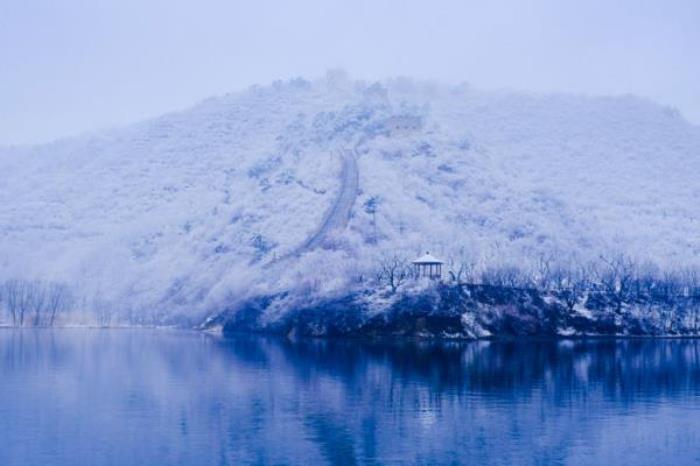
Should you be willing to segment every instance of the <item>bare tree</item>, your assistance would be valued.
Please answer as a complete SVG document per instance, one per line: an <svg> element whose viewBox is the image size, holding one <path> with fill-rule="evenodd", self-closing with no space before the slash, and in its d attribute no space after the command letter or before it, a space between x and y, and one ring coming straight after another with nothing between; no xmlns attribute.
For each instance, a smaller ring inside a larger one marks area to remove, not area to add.
<svg viewBox="0 0 700 466"><path fill-rule="evenodd" d="M678 273L668 270L663 272L662 278L660 286L661 296L665 299L669 299L681 295L683 290L683 279Z"/></svg>
<svg viewBox="0 0 700 466"><path fill-rule="evenodd" d="M48 323L49 326L53 326L57 315L65 310L68 306L71 298L68 288L64 284L56 283L52 283L48 289L47 305Z"/></svg>
<svg viewBox="0 0 700 466"><path fill-rule="evenodd" d="M685 297L690 298L688 301L689 311L691 314L692 329L694 334L698 335L698 326L700 323L700 308L698 300L700 297L700 271L694 267L689 267L682 271L684 294Z"/></svg>
<svg viewBox="0 0 700 466"><path fill-rule="evenodd" d="M34 299L31 284L25 280L13 279L5 282L3 286L6 303L6 305L11 317L13 326L23 326L25 322L25 317L32 308Z"/></svg>
<svg viewBox="0 0 700 466"><path fill-rule="evenodd" d="M28 287L28 282L21 280L12 280L11 286L15 293L16 303L17 325L21 327L24 325L25 316L30 307L31 303Z"/></svg>
<svg viewBox="0 0 700 466"><path fill-rule="evenodd" d="M481 273L481 282L486 285L501 287L507 287L512 288L521 287L524 283L523 274L521 270L514 266L502 266L500 267L488 267Z"/></svg>
<svg viewBox="0 0 700 466"><path fill-rule="evenodd" d="M536 273L534 277L533 283L535 287L541 290L546 290L550 288L552 284L554 264L554 257L551 253L547 254L542 253L538 257L536 264Z"/></svg>
<svg viewBox="0 0 700 466"><path fill-rule="evenodd" d="M654 263L646 262L639 266L634 280L632 286L633 290L639 298L653 296L659 284L659 278L660 272L658 267Z"/></svg>
<svg viewBox="0 0 700 466"><path fill-rule="evenodd" d="M7 309L10 314L12 321L12 325L15 326L17 325L17 281L13 280L7 280L3 285L3 291L4 297L6 304Z"/></svg>
<svg viewBox="0 0 700 466"><path fill-rule="evenodd" d="M53 282L31 281L15 279L5 281L0 287L0 292L4 297L5 307L10 316L13 326L20 327L28 323L33 326L53 325L58 314L67 308L70 300L70 295L68 289L64 284Z"/></svg>
<svg viewBox="0 0 700 466"><path fill-rule="evenodd" d="M98 324L103 327L109 327L114 316L114 311L111 305L104 297L102 292L99 288L92 297L92 299L88 300L90 306L94 312L97 318Z"/></svg>
<svg viewBox="0 0 700 466"><path fill-rule="evenodd" d="M376 220L376 215L380 202L379 196L371 196L363 205L364 211L372 217L371 223L373 230L373 235L370 242L376 244L378 240Z"/></svg>
<svg viewBox="0 0 700 466"><path fill-rule="evenodd" d="M39 281L32 281L27 286L27 288L29 307L33 314L32 325L36 327L42 324L42 315L45 309L46 297L45 287L43 283Z"/></svg>
<svg viewBox="0 0 700 466"><path fill-rule="evenodd" d="M567 267L556 267L552 272L552 278L557 289L569 312L572 313L576 305L581 299L589 287L586 281L587 273L585 266L578 266L570 265Z"/></svg>
<svg viewBox="0 0 700 466"><path fill-rule="evenodd" d="M462 284L468 281L473 281L476 267L476 263L473 261L468 259L462 248L457 255L451 255L448 259L448 272L450 279L458 284Z"/></svg>
<svg viewBox="0 0 700 466"><path fill-rule="evenodd" d="M384 257L380 262L379 273L380 281L384 281L390 286L392 293L395 293L402 282L410 276L410 270L408 266L407 260L403 257L394 254L394 255Z"/></svg>
<svg viewBox="0 0 700 466"><path fill-rule="evenodd" d="M629 291L634 278L635 264L630 258L622 254L619 254L611 257L599 256L604 267L599 274L600 282L606 291L614 300L616 313L621 313L623 302Z"/></svg>
<svg viewBox="0 0 700 466"><path fill-rule="evenodd" d="M11 316L13 326L17 326L18 318L18 308L19 282L15 280L8 280L4 285L6 298L7 302L7 306Z"/></svg>
<svg viewBox="0 0 700 466"><path fill-rule="evenodd" d="M700 297L700 272L696 267L687 268L684 272L685 280L684 280L688 289L688 296L695 297Z"/></svg>

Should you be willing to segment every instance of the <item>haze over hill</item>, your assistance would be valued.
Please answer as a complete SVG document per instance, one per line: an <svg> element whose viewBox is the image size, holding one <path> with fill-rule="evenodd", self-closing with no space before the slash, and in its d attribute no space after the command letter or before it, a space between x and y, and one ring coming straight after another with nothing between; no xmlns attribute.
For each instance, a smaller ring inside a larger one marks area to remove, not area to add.
<svg viewBox="0 0 700 466"><path fill-rule="evenodd" d="M24 278L67 282L82 299L84 309L109 308L125 315L146 314L161 317L180 314L196 318L250 293L309 287L323 294L342 289L358 274L371 273L381 255L397 253L409 258L427 249L442 257L466 255L479 264L528 263L544 252L573 262L616 251L671 267L700 264L699 214L700 130L673 110L633 96L599 97L492 92L400 79L379 83L354 82L341 73L332 73L313 83L299 78L207 100L190 109L117 130L31 147L0 149L0 279Z"/></svg>

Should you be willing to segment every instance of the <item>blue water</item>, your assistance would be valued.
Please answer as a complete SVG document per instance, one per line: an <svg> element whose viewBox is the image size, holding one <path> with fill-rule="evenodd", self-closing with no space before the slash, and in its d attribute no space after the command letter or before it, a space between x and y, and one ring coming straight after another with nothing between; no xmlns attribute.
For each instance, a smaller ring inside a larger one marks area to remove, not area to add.
<svg viewBox="0 0 700 466"><path fill-rule="evenodd" d="M221 338L190 332L135 330L0 330L0 465L150 465L323 464L700 464L700 344L697 340L537 342L506 343L478 342L454 344L424 343L364 343L356 341L288 341L256 337Z"/></svg>

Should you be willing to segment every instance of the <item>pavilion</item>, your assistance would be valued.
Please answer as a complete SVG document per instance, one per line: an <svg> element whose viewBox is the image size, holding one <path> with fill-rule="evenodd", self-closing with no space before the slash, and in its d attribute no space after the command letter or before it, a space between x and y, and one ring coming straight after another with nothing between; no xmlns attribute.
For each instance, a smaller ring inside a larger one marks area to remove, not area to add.
<svg viewBox="0 0 700 466"><path fill-rule="evenodd" d="M412 262L416 277L420 278L439 279L442 277L442 266L444 262L431 255L428 251L426 254L418 258Z"/></svg>

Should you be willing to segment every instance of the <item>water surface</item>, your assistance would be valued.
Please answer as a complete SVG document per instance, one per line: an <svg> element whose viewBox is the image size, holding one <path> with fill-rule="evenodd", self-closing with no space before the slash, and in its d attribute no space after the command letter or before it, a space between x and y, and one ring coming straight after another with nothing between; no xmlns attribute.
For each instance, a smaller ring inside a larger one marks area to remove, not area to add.
<svg viewBox="0 0 700 466"><path fill-rule="evenodd" d="M370 343L354 341L291 341L254 337L221 338L190 332L135 330L1 330L0 335L0 465L206 465L255 464L700 464L700 343L696 340L618 340L525 342L415 343Z"/></svg>

